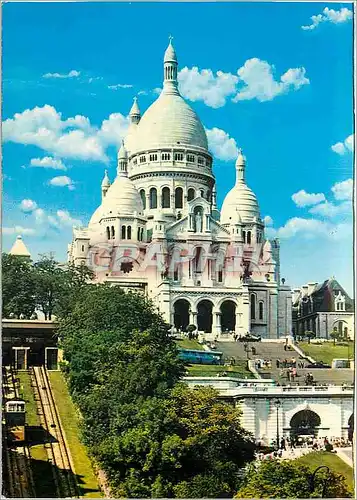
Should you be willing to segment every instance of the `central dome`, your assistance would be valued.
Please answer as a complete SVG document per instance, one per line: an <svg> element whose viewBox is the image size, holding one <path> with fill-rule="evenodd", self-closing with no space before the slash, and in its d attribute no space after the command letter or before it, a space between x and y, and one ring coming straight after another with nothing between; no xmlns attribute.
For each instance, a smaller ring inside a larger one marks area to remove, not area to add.
<svg viewBox="0 0 357 500"><path fill-rule="evenodd" d="M201 148L207 151L208 147L207 136L200 120L195 112L185 101L180 95L172 94L167 94L163 91L159 97L147 110L139 123L135 140L135 150L138 152L144 150L149 150L159 148L183 146L184 147L192 146Z"/></svg>
<svg viewBox="0 0 357 500"><path fill-rule="evenodd" d="M206 134L203 126L199 118L195 112L186 102L179 93L177 75L177 60L175 51L170 41L164 57L164 84L163 89L159 97L146 111L140 121L137 127L133 148L130 153L164 148L183 147L196 147L208 151L208 143Z"/></svg>

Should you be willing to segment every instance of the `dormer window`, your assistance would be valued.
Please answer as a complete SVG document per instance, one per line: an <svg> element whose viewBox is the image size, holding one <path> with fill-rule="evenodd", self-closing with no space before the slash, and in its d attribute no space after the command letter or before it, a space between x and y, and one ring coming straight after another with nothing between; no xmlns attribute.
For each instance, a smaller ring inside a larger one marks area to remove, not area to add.
<svg viewBox="0 0 357 500"><path fill-rule="evenodd" d="M161 157L162 161L170 161L170 157L171 157L170 153L162 153Z"/></svg>
<svg viewBox="0 0 357 500"><path fill-rule="evenodd" d="M195 156L191 154L187 154L187 162L191 163L195 163Z"/></svg>
<svg viewBox="0 0 357 500"><path fill-rule="evenodd" d="M140 156L140 160L139 158L140 163L145 163L146 161L146 156Z"/></svg>

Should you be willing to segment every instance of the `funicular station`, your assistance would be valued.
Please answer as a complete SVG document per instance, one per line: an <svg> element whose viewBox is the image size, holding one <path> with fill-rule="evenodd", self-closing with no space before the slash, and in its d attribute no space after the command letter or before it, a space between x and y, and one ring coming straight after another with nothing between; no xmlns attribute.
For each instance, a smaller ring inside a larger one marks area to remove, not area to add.
<svg viewBox="0 0 357 500"><path fill-rule="evenodd" d="M49 370L57 370L59 366L60 357L55 330L55 323L52 321L38 320L2 319L2 362L3 366L11 366L16 370L26 370L32 366L44 366Z"/></svg>

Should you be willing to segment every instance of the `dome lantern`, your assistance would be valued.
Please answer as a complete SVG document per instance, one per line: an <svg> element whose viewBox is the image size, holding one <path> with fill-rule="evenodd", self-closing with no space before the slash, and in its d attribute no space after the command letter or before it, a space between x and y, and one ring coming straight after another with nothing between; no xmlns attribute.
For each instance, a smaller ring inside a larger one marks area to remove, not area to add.
<svg viewBox="0 0 357 500"><path fill-rule="evenodd" d="M108 172L106 169L104 175L101 185L102 197L103 200L109 188L111 184L110 185L110 180L108 176Z"/></svg>
<svg viewBox="0 0 357 500"><path fill-rule="evenodd" d="M134 101L129 113L130 122L136 124L136 125L140 122L141 116L141 115L137 100L137 97L134 97Z"/></svg>
<svg viewBox="0 0 357 500"><path fill-rule="evenodd" d="M177 73L178 65L176 53L172 43L173 36L169 36L169 44L165 52L164 59L164 85L163 92L166 94L179 94L178 87Z"/></svg>
<svg viewBox="0 0 357 500"><path fill-rule="evenodd" d="M236 183L245 183L245 172L246 160L243 154L242 149L239 149L238 158L237 156L236 165Z"/></svg>
<svg viewBox="0 0 357 500"><path fill-rule="evenodd" d="M122 144L120 150L119 148L118 156L118 160L117 175L123 177L127 177L128 173L127 172L128 157L126 149L124 145L124 141L122 141Z"/></svg>

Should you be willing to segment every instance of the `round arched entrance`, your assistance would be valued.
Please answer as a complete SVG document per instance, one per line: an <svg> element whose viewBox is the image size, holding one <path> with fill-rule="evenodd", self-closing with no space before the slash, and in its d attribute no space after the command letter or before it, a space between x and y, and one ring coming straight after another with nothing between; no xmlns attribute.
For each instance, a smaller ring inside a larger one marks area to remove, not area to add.
<svg viewBox="0 0 357 500"><path fill-rule="evenodd" d="M197 307L197 322L198 330L207 333L212 333L212 312L213 304L208 300L202 300Z"/></svg>
<svg viewBox="0 0 357 500"><path fill-rule="evenodd" d="M227 300L222 303L220 310L221 310L221 329L222 333L227 332L231 332L235 331L236 321L236 305L232 300Z"/></svg>
<svg viewBox="0 0 357 500"><path fill-rule="evenodd" d="M354 415L353 412L348 421L348 439L351 443L353 441L354 425Z"/></svg>
<svg viewBox="0 0 357 500"><path fill-rule="evenodd" d="M186 331L187 327L189 324L189 315L190 305L188 301L184 299L179 299L181 300L176 301L174 305L174 325L177 330Z"/></svg>
<svg viewBox="0 0 357 500"><path fill-rule="evenodd" d="M306 409L298 412L293 416L290 422L290 432L293 437L302 436L317 436L318 429L321 424L321 420L318 414L308 409Z"/></svg>

